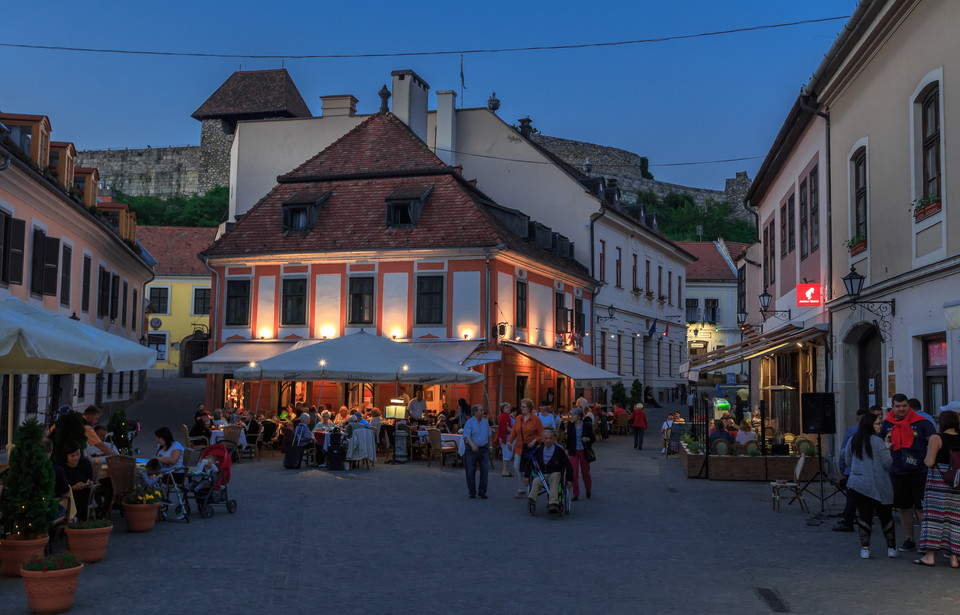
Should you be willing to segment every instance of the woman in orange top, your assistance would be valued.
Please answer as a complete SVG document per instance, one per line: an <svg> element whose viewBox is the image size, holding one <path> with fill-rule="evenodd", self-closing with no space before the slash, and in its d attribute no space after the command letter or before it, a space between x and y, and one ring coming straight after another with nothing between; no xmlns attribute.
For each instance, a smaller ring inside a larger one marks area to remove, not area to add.
<svg viewBox="0 0 960 615"><path fill-rule="evenodd" d="M521 498L526 497L527 493L522 470L521 463L525 461L525 454L533 450L542 439L543 433L543 425L539 418L533 414L533 401L528 398L523 398L520 403L521 416L516 419L508 438L508 443L513 446L514 456L514 464L518 480L518 488L515 498Z"/></svg>

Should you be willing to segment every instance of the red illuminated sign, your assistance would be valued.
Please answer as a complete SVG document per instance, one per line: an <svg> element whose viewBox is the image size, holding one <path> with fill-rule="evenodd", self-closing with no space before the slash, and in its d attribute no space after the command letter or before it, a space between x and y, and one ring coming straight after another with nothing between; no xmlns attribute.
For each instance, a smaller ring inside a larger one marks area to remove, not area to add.
<svg viewBox="0 0 960 615"><path fill-rule="evenodd" d="M812 306L817 306L821 305L820 285L816 284L797 284L796 289L797 305L801 307Z"/></svg>

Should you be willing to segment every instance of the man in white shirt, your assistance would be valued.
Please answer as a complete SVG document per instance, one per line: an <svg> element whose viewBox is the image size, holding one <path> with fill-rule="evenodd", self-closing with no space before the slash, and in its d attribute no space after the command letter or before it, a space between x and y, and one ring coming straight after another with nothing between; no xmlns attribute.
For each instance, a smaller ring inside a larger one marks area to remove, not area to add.
<svg viewBox="0 0 960 615"><path fill-rule="evenodd" d="M427 405L423 395L423 389L421 388L416 391L416 397L410 401L407 407L407 417L410 422L417 425L422 424L424 414L427 410Z"/></svg>
<svg viewBox="0 0 960 615"><path fill-rule="evenodd" d="M688 408L688 413L690 422L693 422L694 418L694 406L696 397L694 392L691 391L686 398L686 404Z"/></svg>
<svg viewBox="0 0 960 615"><path fill-rule="evenodd" d="M666 421L663 424L661 428L661 435L663 443L663 449L661 450L661 454L665 454L668 443L668 432L672 427L674 423L674 414L669 414Z"/></svg>

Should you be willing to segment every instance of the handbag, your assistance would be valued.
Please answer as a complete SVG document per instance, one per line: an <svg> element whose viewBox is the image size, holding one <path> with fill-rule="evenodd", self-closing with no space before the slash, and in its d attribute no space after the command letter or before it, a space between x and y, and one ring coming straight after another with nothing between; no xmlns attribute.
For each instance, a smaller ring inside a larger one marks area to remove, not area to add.
<svg viewBox="0 0 960 615"><path fill-rule="evenodd" d="M592 463L596 461L596 455L592 447L586 447L584 450L585 457L588 463Z"/></svg>
<svg viewBox="0 0 960 615"><path fill-rule="evenodd" d="M956 490L960 489L960 450L951 450L949 453L950 462L948 468L945 472L939 468L941 464L937 464L937 469L947 486Z"/></svg>

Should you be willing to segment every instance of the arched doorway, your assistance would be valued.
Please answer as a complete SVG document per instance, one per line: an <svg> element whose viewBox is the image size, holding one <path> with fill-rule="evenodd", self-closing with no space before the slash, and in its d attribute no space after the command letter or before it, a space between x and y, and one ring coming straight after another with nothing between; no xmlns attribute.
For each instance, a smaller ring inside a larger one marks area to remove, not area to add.
<svg viewBox="0 0 960 615"><path fill-rule="evenodd" d="M188 378L193 377L206 377L201 374L194 374L192 368L192 362L207 355L209 350L209 338L202 332L195 332L195 333L183 339L180 344L180 376Z"/></svg>

